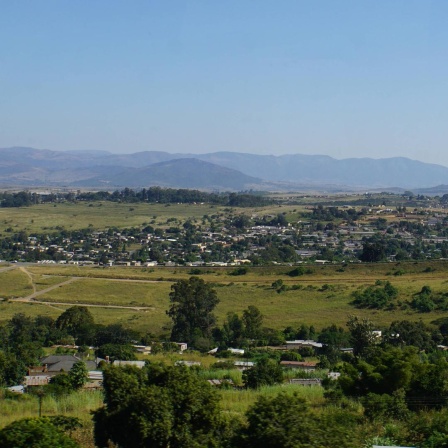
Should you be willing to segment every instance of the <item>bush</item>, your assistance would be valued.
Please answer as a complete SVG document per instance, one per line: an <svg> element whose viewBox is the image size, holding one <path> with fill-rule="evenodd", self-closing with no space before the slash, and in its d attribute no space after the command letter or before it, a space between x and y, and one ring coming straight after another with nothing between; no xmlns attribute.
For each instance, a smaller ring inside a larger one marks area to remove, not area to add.
<svg viewBox="0 0 448 448"><path fill-rule="evenodd" d="M45 418L31 418L18 420L3 428L0 432L0 446L3 448L46 448L50 447L67 448L79 448L78 444L67 436L53 424L50 419Z"/></svg>
<svg viewBox="0 0 448 448"><path fill-rule="evenodd" d="M300 361L302 360L302 356L298 353L293 351L285 351L287 352L282 352L280 358L281 361Z"/></svg>
<svg viewBox="0 0 448 448"><path fill-rule="evenodd" d="M259 360L255 366L243 372L243 380L247 388L259 389L262 386L270 386L283 382L283 371L280 365L275 360L263 358Z"/></svg>
<svg viewBox="0 0 448 448"><path fill-rule="evenodd" d="M305 274L305 271L303 267L298 267L294 269L287 273L288 276L293 277L301 276Z"/></svg>
<svg viewBox="0 0 448 448"><path fill-rule="evenodd" d="M229 275L236 276L245 275L248 273L249 269L246 267L238 267L229 273Z"/></svg>

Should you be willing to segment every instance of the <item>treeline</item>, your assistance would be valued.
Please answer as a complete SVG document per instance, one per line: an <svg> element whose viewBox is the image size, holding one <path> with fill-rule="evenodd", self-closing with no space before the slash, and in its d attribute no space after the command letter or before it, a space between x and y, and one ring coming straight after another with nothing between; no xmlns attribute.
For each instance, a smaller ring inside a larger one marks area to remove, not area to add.
<svg viewBox="0 0 448 448"><path fill-rule="evenodd" d="M32 194L29 192L22 191L17 193L0 192L0 207L21 207L28 206L39 203L39 198L36 194Z"/></svg>
<svg viewBox="0 0 448 448"><path fill-rule="evenodd" d="M33 205L38 203L68 201L74 202L79 201L106 201L132 203L146 202L155 203L155 202L167 204L174 203L206 203L227 206L244 207L265 206L273 203L272 200L264 196L250 192L238 193L209 193L197 190L153 187L147 189L135 190L128 188L121 190L117 190L113 192L105 191L74 193L73 192L44 195L23 191L15 193L4 192L0 194L0 207L21 207Z"/></svg>
<svg viewBox="0 0 448 448"><path fill-rule="evenodd" d="M60 345L79 345L78 352L81 356L87 349L87 347L93 345L97 347L97 355L102 357L105 353L113 359L136 359L135 351L131 345L133 343L147 343L149 336L143 336L132 330L123 327L119 324L102 325L94 323L94 319L87 307L76 306L69 308L56 319L46 316L39 316L32 318L21 313L15 315L0 328L0 386L11 386L21 383L28 367L39 364L39 360L44 354L44 347L50 347L55 344Z"/></svg>

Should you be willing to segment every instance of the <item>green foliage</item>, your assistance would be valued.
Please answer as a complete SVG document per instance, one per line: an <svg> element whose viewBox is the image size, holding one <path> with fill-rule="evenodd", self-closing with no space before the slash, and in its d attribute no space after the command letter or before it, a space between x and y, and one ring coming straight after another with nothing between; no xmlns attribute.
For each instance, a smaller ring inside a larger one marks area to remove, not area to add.
<svg viewBox="0 0 448 448"><path fill-rule="evenodd" d="M283 351L280 356L280 360L283 361L302 361L302 356L298 353L294 351L290 350L286 351Z"/></svg>
<svg viewBox="0 0 448 448"><path fill-rule="evenodd" d="M60 396L72 393L74 389L71 379L67 373L60 373L54 376L50 380L49 384L45 387L45 393L49 393L56 396Z"/></svg>
<svg viewBox="0 0 448 448"><path fill-rule="evenodd" d="M263 358L258 361L256 365L248 369L243 372L243 380L247 388L257 389L263 386L267 386L277 384L283 382L283 371L278 362L268 358Z"/></svg>
<svg viewBox="0 0 448 448"><path fill-rule="evenodd" d="M398 389L391 394L379 394L369 393L363 398L362 402L364 409L364 413L369 419L374 420L378 419L382 420L387 419L406 419L409 415L409 410L406 403L405 393L404 389Z"/></svg>
<svg viewBox="0 0 448 448"><path fill-rule="evenodd" d="M345 363L342 369L341 376L338 382L344 392L350 396L362 396L370 393L383 394L385 393L390 394L399 389L409 390L412 378L412 369L418 362L417 350L412 347L408 347L402 350L395 348L390 348L386 350L377 349L368 361L358 358L351 364Z"/></svg>
<svg viewBox="0 0 448 448"><path fill-rule="evenodd" d="M403 321L394 321L384 335L383 340L389 344L397 346L413 346L425 351L430 352L436 348L436 344L433 338L434 330L420 321L416 322L405 320Z"/></svg>
<svg viewBox="0 0 448 448"><path fill-rule="evenodd" d="M251 305L243 311L242 321L244 325L244 334L246 338L253 339L257 339L261 337L261 333L263 321L264 317L260 311L256 306Z"/></svg>
<svg viewBox="0 0 448 448"><path fill-rule="evenodd" d="M337 447L344 448L360 446L354 434L350 434L350 428L353 424L353 419L346 414L344 416L335 414L331 417L327 415L316 416L312 414L304 400L296 395L288 395L283 392L271 398L260 396L257 401L247 412L247 427L241 431L237 440L237 446L249 448L278 448ZM345 419L344 425L339 421Z"/></svg>
<svg viewBox="0 0 448 448"><path fill-rule="evenodd" d="M109 360L112 362L116 360L137 360L135 348L128 344L105 344L96 349L96 355L101 358L106 359L109 357Z"/></svg>
<svg viewBox="0 0 448 448"><path fill-rule="evenodd" d="M359 308L365 308L382 309L391 304L393 300L397 298L398 294L398 290L388 281L384 282L378 281L374 284L360 291L355 291L353 294L354 299L352 303Z"/></svg>
<svg viewBox="0 0 448 448"><path fill-rule="evenodd" d="M135 331L124 327L120 324L114 323L116 324L112 324L104 326L97 326L95 333L95 345L99 346L110 343L113 344L128 344L136 340L140 340L140 335Z"/></svg>
<svg viewBox="0 0 448 448"><path fill-rule="evenodd" d="M362 252L359 257L361 261L366 262L378 262L384 260L386 253L386 244L384 241L372 239L373 240L368 240L363 242L363 248Z"/></svg>
<svg viewBox="0 0 448 448"><path fill-rule="evenodd" d="M80 360L80 361L76 362L71 369L68 374L72 387L76 390L82 388L88 380L88 372L87 367L84 361Z"/></svg>
<svg viewBox="0 0 448 448"><path fill-rule="evenodd" d="M297 267L287 273L288 276L292 277L296 277L304 275L306 271L305 270L303 267Z"/></svg>
<svg viewBox="0 0 448 448"><path fill-rule="evenodd" d="M42 418L26 419L18 420L0 430L0 447L5 448L75 448L80 446L76 442L67 436L53 423L57 423L48 418L44 417Z"/></svg>
<svg viewBox="0 0 448 448"><path fill-rule="evenodd" d="M188 280L181 280L173 284L171 288L170 298L171 306L167 313L173 321L173 326L171 334L171 340L179 342L186 342L192 345L199 338L210 338L212 329L216 321L215 317L212 312L219 302L216 292L212 287L201 279L193 276Z"/></svg>
<svg viewBox="0 0 448 448"><path fill-rule="evenodd" d="M417 294L413 298L411 302L411 306L415 309L421 312L429 312L436 308L433 297L431 288L428 286L423 286L422 290Z"/></svg>
<svg viewBox="0 0 448 448"><path fill-rule="evenodd" d="M282 287L283 285L283 281L282 279L278 279L272 283L271 286L274 289L278 289Z"/></svg>
<svg viewBox="0 0 448 448"><path fill-rule="evenodd" d="M239 276L246 275L249 271L249 269L248 268L243 266L244 267L239 267L234 269L233 271L229 272L229 275L235 276Z"/></svg>
<svg viewBox="0 0 448 448"><path fill-rule="evenodd" d="M56 322L56 328L63 330L75 338L76 342L79 344L89 344L93 338L94 326L94 319L87 307L81 306L74 306L69 308L59 316Z"/></svg>
<svg viewBox="0 0 448 448"><path fill-rule="evenodd" d="M360 319L356 316L350 316L347 325L348 329L349 329L353 345L353 351L354 355L362 357L367 353L368 349L374 345L377 339L374 333L374 327L371 321L367 319Z"/></svg>
<svg viewBox="0 0 448 448"><path fill-rule="evenodd" d="M151 365L144 369L108 367L104 373L105 407L94 412L95 440L98 447L106 447L110 440L123 448L134 448L150 446L159 447L184 448L215 447L223 433L224 426L219 407L219 397L207 382L198 378L195 373L185 368L177 367L167 367L160 365Z"/></svg>

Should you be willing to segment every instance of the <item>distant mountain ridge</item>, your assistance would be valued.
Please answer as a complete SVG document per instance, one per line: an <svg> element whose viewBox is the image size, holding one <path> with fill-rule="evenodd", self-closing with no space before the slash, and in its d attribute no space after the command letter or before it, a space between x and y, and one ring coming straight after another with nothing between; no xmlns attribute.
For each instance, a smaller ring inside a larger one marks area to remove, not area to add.
<svg viewBox="0 0 448 448"><path fill-rule="evenodd" d="M228 152L219 152L203 154L186 154L157 151L145 151L128 154L115 154L105 151L88 150L70 151L58 151L19 147L0 149L0 186L46 186L125 187L140 187L155 185L177 188L184 188L240 190L244 189L265 190L306 190L394 188L417 189L431 188L448 183L448 167L426 163L402 157L394 157L383 159L360 158L338 159L323 155L307 155L299 154L275 156Z"/></svg>

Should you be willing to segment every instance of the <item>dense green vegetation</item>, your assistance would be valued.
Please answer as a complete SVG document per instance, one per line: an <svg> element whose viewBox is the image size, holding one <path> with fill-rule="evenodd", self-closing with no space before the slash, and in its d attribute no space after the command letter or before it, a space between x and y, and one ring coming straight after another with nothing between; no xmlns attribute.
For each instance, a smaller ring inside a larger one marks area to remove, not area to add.
<svg viewBox="0 0 448 448"><path fill-rule="evenodd" d="M202 202L203 203L217 204L227 206L237 206L250 207L267 205L272 203L273 201L259 194L247 193L208 193L203 191L187 189L177 189L154 187L147 188L136 191L128 188L111 192L106 191L70 193L61 193L61 192L44 195L22 191L16 193L0 192L0 207L21 207L34 205L40 203L55 203L65 201L73 202L80 201L105 201L131 203L145 202L169 204Z"/></svg>

